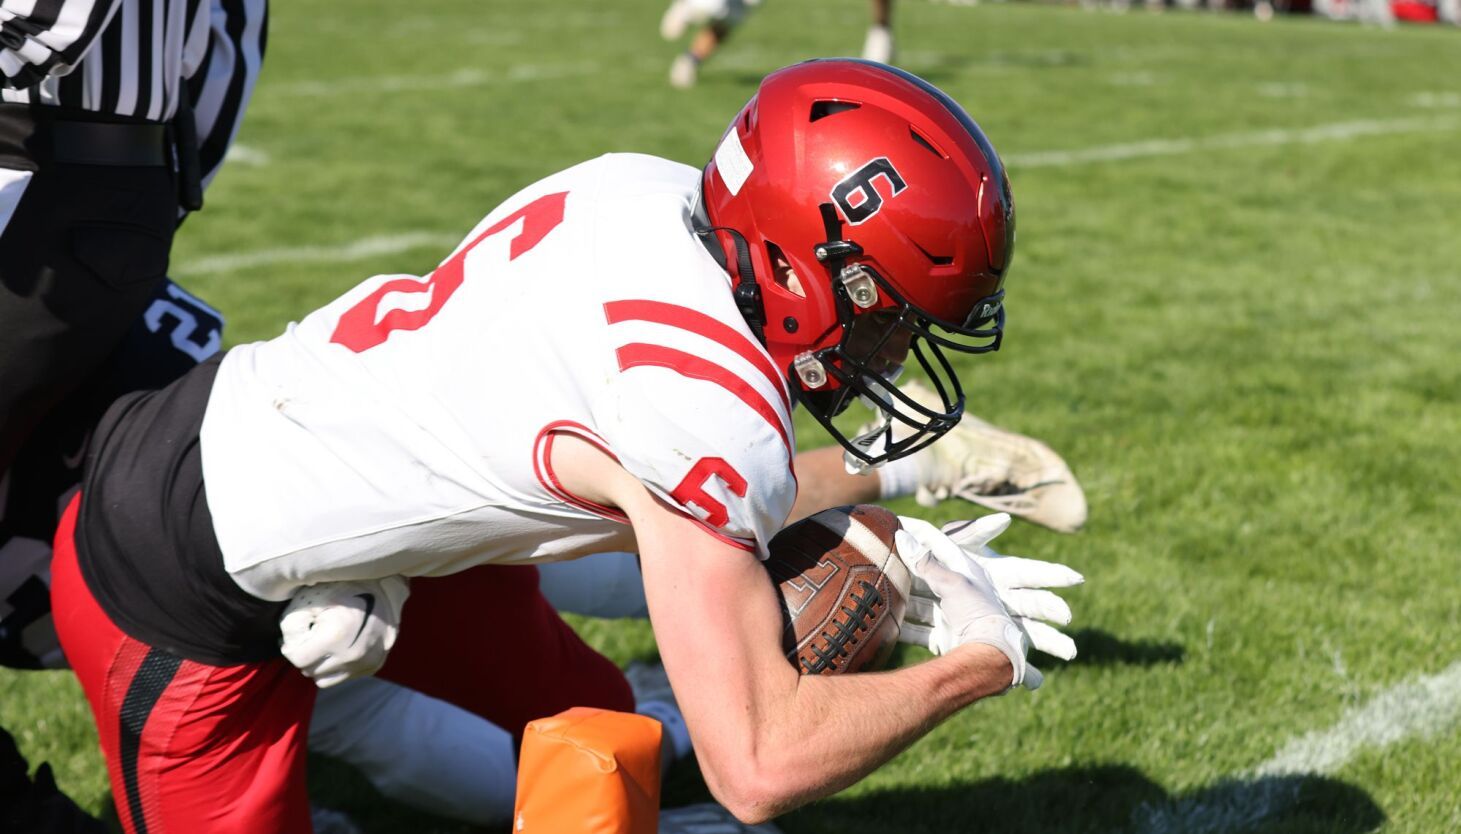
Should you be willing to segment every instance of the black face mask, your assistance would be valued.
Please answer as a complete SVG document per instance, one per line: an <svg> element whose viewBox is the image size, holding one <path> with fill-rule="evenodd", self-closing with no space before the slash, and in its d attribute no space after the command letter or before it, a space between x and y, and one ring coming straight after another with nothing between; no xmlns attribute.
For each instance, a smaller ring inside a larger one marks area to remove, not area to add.
<svg viewBox="0 0 1461 834"><path fill-rule="evenodd" d="M928 317L905 299L874 268L855 264L837 267L840 274L869 278L879 294L895 301L895 306L859 312L847 288L849 281L833 280L842 336L837 345L811 354L801 362L814 359L828 377L840 386L830 390L807 389L795 366L787 369L799 402L845 450L848 466L862 470L921 451L956 426L964 414L965 394L947 353L952 352L978 354L999 349L1005 317L1001 291L976 302L968 320L958 324ZM924 406L899 390L895 383L906 354L914 357L941 401L937 406ZM857 398L884 416L878 428L851 438L832 422ZM907 435L894 441L893 429L901 423Z"/></svg>

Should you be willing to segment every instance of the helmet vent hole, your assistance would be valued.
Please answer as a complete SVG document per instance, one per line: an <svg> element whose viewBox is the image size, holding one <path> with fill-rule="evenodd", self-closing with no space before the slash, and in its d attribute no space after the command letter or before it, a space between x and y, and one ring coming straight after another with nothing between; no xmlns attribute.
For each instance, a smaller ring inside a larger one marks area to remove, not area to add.
<svg viewBox="0 0 1461 834"><path fill-rule="evenodd" d="M831 100L815 101L811 108L809 122L815 122L826 117L853 110L859 109L860 105L849 102Z"/></svg>
<svg viewBox="0 0 1461 834"><path fill-rule="evenodd" d="M910 134L912 139L927 150L940 158L947 158L944 154L937 149L930 141L916 131L910 128Z"/></svg>
<svg viewBox="0 0 1461 834"><path fill-rule="evenodd" d="M942 266L951 265L954 260L952 256L944 256L934 254L915 241L914 244L924 256L928 258L933 265L938 266Z"/></svg>
<svg viewBox="0 0 1461 834"><path fill-rule="evenodd" d="M805 299L806 293L800 279L781 248L768 240L766 244L768 259L772 265L773 279L778 287Z"/></svg>

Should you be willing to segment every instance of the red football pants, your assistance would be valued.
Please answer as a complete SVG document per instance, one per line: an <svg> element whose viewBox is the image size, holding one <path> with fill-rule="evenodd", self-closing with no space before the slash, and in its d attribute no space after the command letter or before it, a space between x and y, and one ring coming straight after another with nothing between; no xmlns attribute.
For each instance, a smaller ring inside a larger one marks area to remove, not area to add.
<svg viewBox="0 0 1461 834"><path fill-rule="evenodd" d="M79 498L72 500L58 528L52 568L52 607L62 646L83 687L97 725L119 817L127 834L253 834L257 832L308 833L311 829L305 779L305 748L315 685L284 660L224 667L188 661L127 636L102 611L78 571L74 535ZM485 567L447 577L414 580L399 640L382 676L472 711L520 737L525 722L577 705L632 711L633 698L620 670L581 641L538 593L535 568Z"/></svg>

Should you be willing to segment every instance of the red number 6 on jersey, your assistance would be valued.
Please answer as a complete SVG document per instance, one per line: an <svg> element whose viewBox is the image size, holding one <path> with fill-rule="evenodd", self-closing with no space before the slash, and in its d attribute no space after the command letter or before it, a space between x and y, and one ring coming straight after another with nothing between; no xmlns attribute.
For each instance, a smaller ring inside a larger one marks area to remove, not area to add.
<svg viewBox="0 0 1461 834"><path fill-rule="evenodd" d="M542 196L489 227L424 279L404 278L387 281L342 315L329 341L359 353L384 343L393 331L419 329L428 323L442 308L464 281L464 264L467 254L485 239L508 229L521 220L523 229L510 243L509 260L515 259L533 248L563 220L567 191ZM424 293L429 293L429 300L425 308L409 310L400 309L380 310L382 300L390 293Z"/></svg>
<svg viewBox="0 0 1461 834"><path fill-rule="evenodd" d="M739 497L745 497L748 483L725 459L717 457L707 457L699 460L675 489L671 492L671 496L685 506L695 505L705 514L704 521L713 527L721 527L728 523L729 517L726 506L707 492L706 487L712 478L718 479L730 492Z"/></svg>

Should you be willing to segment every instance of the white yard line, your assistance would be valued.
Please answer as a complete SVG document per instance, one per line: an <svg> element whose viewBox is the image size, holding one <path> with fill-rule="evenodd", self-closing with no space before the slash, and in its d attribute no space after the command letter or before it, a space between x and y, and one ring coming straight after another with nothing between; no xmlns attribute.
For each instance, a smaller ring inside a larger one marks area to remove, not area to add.
<svg viewBox="0 0 1461 834"><path fill-rule="evenodd" d="M1344 140L1389 134L1454 131L1461 127L1461 117L1430 116L1403 119L1344 122L1299 129L1262 131L1173 140L1155 140L1066 151L1015 153L1004 157L1005 163L1016 168L1067 167L1091 163L1190 153L1195 151ZM389 254L425 245L454 245L459 239L450 236L420 231L391 236L375 236L331 247L312 246L270 249L204 258L188 264L179 270L181 275L220 273L258 266L297 261L357 260L379 254ZM450 76L397 78L398 90L417 83L429 88L441 85L444 78L454 78L461 87L477 83L495 83L483 74L468 69ZM341 89L318 81L294 87L298 94L324 95ZM519 68L515 71L521 79L536 72L578 72L566 65L552 68Z"/></svg>
<svg viewBox="0 0 1461 834"><path fill-rule="evenodd" d="M1427 116L1384 120L1369 120L1333 123L1306 128L1266 130L1177 139L1159 139L1070 150L1015 153L1004 156L1005 163L1014 168L1067 167L1080 164L1176 155L1203 151L1349 140L1363 137L1426 132L1450 132L1461 128L1461 119L1446 116L1436 117Z"/></svg>
<svg viewBox="0 0 1461 834"><path fill-rule="evenodd" d="M579 62L567 64L517 64L502 70L487 70L467 68L444 74L365 76L327 80L300 81L270 86L263 94L262 101L274 96L325 97L341 95L376 95L384 93L412 92L467 88L534 81L589 76L602 71L602 65L596 62Z"/></svg>
<svg viewBox="0 0 1461 834"><path fill-rule="evenodd" d="M1363 705L1347 711L1333 726L1305 734L1285 744L1276 754L1247 773L1203 792L1198 796L1157 806L1142 805L1133 816L1133 827L1138 834L1219 834L1243 831L1286 810L1298 800L1301 780L1287 777L1332 775L1365 750L1380 750L1410 739L1427 739L1446 731L1461 719L1461 661L1437 674L1413 679L1383 691Z"/></svg>
<svg viewBox="0 0 1461 834"><path fill-rule="evenodd" d="M1409 102L1415 107L1438 109L1452 109L1461 108L1461 93L1451 92L1419 92L1410 97Z"/></svg>
<svg viewBox="0 0 1461 834"><path fill-rule="evenodd" d="M398 235L369 237L335 246L316 246L282 247L209 257L190 262L178 269L179 275L188 276L233 272L239 270L285 263L353 261L381 255L398 253L418 248L435 247L442 249L441 256L447 254L445 249L459 243L459 236L425 232L413 232Z"/></svg>
<svg viewBox="0 0 1461 834"><path fill-rule="evenodd" d="M235 143L228 148L225 158L226 163L255 167L267 166L271 160L269 154L257 148L239 143Z"/></svg>

